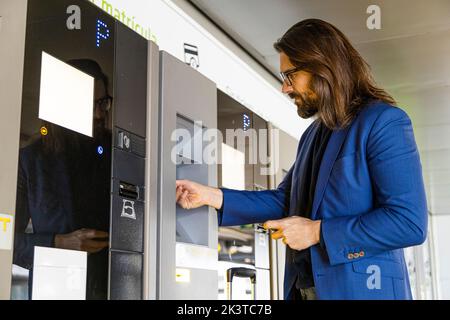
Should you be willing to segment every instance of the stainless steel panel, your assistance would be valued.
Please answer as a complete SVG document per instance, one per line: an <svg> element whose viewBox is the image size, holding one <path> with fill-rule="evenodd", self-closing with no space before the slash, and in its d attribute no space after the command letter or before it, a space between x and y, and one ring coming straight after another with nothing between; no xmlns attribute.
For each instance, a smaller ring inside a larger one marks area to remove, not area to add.
<svg viewBox="0 0 450 320"><path fill-rule="evenodd" d="M190 282L176 282L176 218L177 212L175 198L175 181L177 177L176 160L171 158L176 143L172 139L172 135L177 127L177 120L181 117L192 122L201 121L204 128L217 128L217 90L215 84L193 69L167 53L162 52L160 58L161 67L160 110L160 136L161 140L160 155L160 183L159 242L159 255L158 276L159 282L157 298L162 299L191 299L197 297L192 293L202 286L202 298L217 299L217 276L195 276L198 271L191 271ZM208 208L203 208L197 217L205 221L205 227L198 228L197 232L206 233L207 247L217 250L217 217L214 209ZM206 168L207 172L207 183L212 186L217 186L217 171L215 165L211 165ZM217 274L216 270L208 273Z"/></svg>

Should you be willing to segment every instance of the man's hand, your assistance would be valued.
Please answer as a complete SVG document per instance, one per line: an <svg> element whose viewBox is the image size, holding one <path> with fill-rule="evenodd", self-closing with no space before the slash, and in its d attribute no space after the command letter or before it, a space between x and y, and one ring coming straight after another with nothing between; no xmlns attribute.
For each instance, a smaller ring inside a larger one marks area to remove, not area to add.
<svg viewBox="0 0 450 320"><path fill-rule="evenodd" d="M60 235L55 235L55 248L89 252L87 253L96 253L109 246L108 233L106 232L89 229L81 229L74 232L68 234Z"/></svg>
<svg viewBox="0 0 450 320"><path fill-rule="evenodd" d="M192 209L207 205L211 206L217 209L220 209L222 205L223 197L222 191L219 189L199 184L191 181L185 180L176 180L176 201L182 208L187 209Z"/></svg>
<svg viewBox="0 0 450 320"><path fill-rule="evenodd" d="M284 219L268 221L264 224L264 229L272 229L277 230L271 235L274 240L282 239L283 243L287 245L292 249L297 250L303 250L319 243L320 241L320 230L321 220L315 221L305 218L297 216L292 216Z"/></svg>

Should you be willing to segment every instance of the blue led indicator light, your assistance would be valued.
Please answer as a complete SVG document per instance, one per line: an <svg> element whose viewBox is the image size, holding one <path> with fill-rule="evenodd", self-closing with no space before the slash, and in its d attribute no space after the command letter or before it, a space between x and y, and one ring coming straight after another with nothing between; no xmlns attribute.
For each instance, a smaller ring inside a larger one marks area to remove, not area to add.
<svg viewBox="0 0 450 320"><path fill-rule="evenodd" d="M97 20L97 30L96 39L97 39L96 43L97 47L100 47L101 41L101 39L105 40L109 39L110 35L110 31L108 27L105 23L100 20Z"/></svg>
<svg viewBox="0 0 450 320"><path fill-rule="evenodd" d="M97 151L98 154L101 155L104 153L104 150L102 146L98 146Z"/></svg>
<svg viewBox="0 0 450 320"><path fill-rule="evenodd" d="M249 129L251 125L250 117L246 114L243 114L243 130L245 131Z"/></svg>

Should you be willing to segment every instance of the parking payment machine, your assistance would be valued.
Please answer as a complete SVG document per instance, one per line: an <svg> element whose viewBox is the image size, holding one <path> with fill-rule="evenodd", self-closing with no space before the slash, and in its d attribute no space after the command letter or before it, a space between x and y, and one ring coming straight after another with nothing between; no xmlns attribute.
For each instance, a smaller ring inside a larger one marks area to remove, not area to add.
<svg viewBox="0 0 450 320"><path fill-rule="evenodd" d="M162 299L218 299L218 275L217 271L218 255L218 225L216 211L206 206L191 210L185 210L175 204L175 179L185 179L212 186L217 186L217 164L213 156L214 142L214 135L211 130L217 128L217 89L215 84L191 67L165 52L161 52L160 59L161 78L160 87L160 110L161 114L160 133L161 152L160 157L160 188L161 192L160 205L158 260L159 276L158 296Z"/></svg>
<svg viewBox="0 0 450 320"><path fill-rule="evenodd" d="M65 250L86 252L85 299L142 299L148 290L145 279L149 280L145 240L149 198L153 197L146 183L152 174L147 147L150 129L151 116L156 114L150 109L158 107L150 96L155 90L149 90L152 58L158 59L158 48L87 1L47 0L2 0L0 6L1 25L0 29L2 82L8 82L8 91L2 92L2 113L8 112L2 119L2 125L8 126L8 140L7 155L2 161L2 189L0 216L7 228L14 227L9 243L0 248L2 283L0 290L0 298L9 298L11 278L11 265L3 261L11 261L15 268L28 271L30 297L64 298L64 292L80 285L74 267L80 262L75 254L65 261ZM59 287L32 286L33 279L46 279L45 270L65 266ZM36 248L54 249L51 259L45 259L46 250L36 250ZM5 44L9 44L12 54L4 52Z"/></svg>
<svg viewBox="0 0 450 320"><path fill-rule="evenodd" d="M0 134L2 149L0 160L0 299L217 299L218 225L215 211L206 207L186 212L175 204L175 179L188 179L213 186L217 184L217 163L205 161L203 155L211 141L208 130L217 128L217 90L215 84L188 65L165 52L160 52L156 44L143 38L88 1L72 0L1 0L0 5L0 57L1 101Z"/></svg>

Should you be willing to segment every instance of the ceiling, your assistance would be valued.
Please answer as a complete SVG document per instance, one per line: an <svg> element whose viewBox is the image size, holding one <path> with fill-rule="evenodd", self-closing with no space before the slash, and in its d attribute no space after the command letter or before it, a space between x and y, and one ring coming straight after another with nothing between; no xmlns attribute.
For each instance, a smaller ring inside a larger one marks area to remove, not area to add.
<svg viewBox="0 0 450 320"><path fill-rule="evenodd" d="M430 213L440 215L450 214L450 138L450 87L450 0L413 1L409 0L339 0L188 0L233 39L256 60L275 76L278 74L278 55L272 47L273 43L291 26L301 20L308 18L318 18L331 22L347 35L357 49L371 66L376 81L396 98L398 105L407 111L413 121L417 142L420 150L426 184ZM368 30L366 22L370 15L366 10L373 3L381 8L381 30Z"/></svg>
<svg viewBox="0 0 450 320"><path fill-rule="evenodd" d="M319 18L332 23L345 33L355 45L407 37L412 37L433 32L450 30L450 0L432 0L428 2L421 1L413 4L411 0L387 0L383 1L351 0L225 0L188 0L193 4L225 31L256 58L260 62L269 68L274 74L278 74L278 56L272 46L275 41L282 36L287 29L299 21L309 18ZM380 30L369 30L366 25L366 21L369 16L366 11L370 4L376 4L380 7L382 24Z"/></svg>

